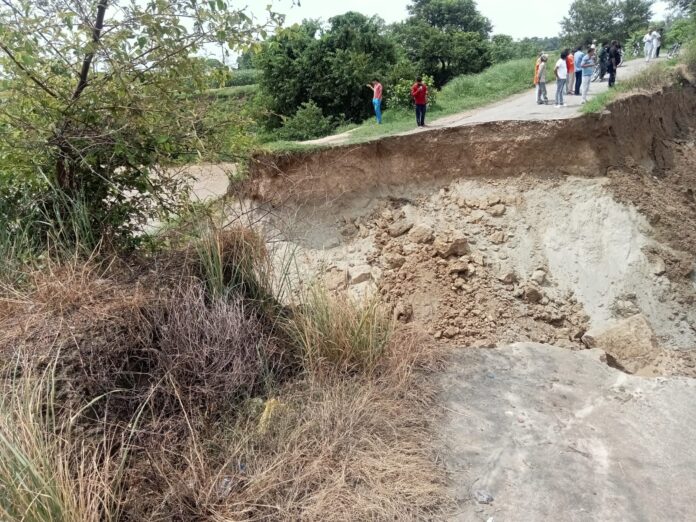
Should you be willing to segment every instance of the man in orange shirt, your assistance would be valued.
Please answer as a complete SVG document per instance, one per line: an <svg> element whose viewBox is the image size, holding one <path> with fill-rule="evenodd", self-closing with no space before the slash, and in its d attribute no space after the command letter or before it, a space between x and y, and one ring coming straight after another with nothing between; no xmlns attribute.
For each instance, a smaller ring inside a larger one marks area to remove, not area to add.
<svg viewBox="0 0 696 522"><path fill-rule="evenodd" d="M536 61L535 66L534 74L534 78L533 82L535 86L535 99L539 100L538 99L539 95L539 80L538 82L540 63L541 65L541 58L544 52L540 52Z"/></svg>
<svg viewBox="0 0 696 522"><path fill-rule="evenodd" d="M575 66L573 53L571 53L569 49L567 49L568 55L566 59L566 63L568 71L568 78L575 78ZM567 83L567 94L574 94L574 89L572 81L568 80Z"/></svg>
<svg viewBox="0 0 696 522"><path fill-rule="evenodd" d="M415 84L411 88L411 95L414 100L416 108L416 114L417 126L425 126L425 118L427 99L427 86L422 82L422 78L418 77Z"/></svg>

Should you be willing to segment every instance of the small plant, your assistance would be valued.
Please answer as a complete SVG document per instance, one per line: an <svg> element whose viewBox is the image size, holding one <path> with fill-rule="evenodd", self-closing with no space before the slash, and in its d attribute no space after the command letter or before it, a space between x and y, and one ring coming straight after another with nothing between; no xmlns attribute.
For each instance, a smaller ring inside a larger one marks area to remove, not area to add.
<svg viewBox="0 0 696 522"><path fill-rule="evenodd" d="M286 119L282 128L278 131L278 135L283 139L290 140L299 140L299 141L317 138L330 134L336 126L334 118L324 116L320 107L311 101L303 103L294 115Z"/></svg>
<svg viewBox="0 0 696 522"><path fill-rule="evenodd" d="M388 108L393 108L410 109L414 107L413 97L411 95L411 88L415 80L403 78L396 82L392 88L388 90L387 101ZM427 102L431 107L436 104L437 92L434 85L434 81L432 77L423 75L423 81L428 88Z"/></svg>
<svg viewBox="0 0 696 522"><path fill-rule="evenodd" d="M288 324L291 336L301 348L306 367L311 371L320 371L327 366L343 371L369 371L373 369L385 352L392 330L392 322L377 300L370 300L360 303L342 295L334 296L322 287L313 286L302 294L300 304L293 318Z"/></svg>

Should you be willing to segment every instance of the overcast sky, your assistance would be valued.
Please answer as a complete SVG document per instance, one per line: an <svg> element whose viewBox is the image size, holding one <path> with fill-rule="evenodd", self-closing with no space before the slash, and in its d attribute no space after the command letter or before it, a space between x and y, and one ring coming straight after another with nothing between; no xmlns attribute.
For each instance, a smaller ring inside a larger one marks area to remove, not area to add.
<svg viewBox="0 0 696 522"><path fill-rule="evenodd" d="M560 31L559 22L567 13L572 0L477 0L480 11L492 21L495 33L509 34L515 38L538 36L556 36ZM300 0L301 5L292 7L292 0L249 0L249 6L260 13L267 4L272 3L276 11L286 14L286 26L306 18L321 18L325 20L332 16L352 10L368 15L378 15L389 23L402 20L407 17L406 7L410 2L406 0L352 0L348 1L332 0ZM659 17L664 14L667 2L655 2L654 14Z"/></svg>

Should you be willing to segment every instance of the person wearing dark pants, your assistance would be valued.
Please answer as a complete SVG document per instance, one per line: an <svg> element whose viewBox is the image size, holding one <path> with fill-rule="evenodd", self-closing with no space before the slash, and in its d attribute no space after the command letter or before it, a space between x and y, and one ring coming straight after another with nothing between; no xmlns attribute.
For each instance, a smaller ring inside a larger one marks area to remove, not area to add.
<svg viewBox="0 0 696 522"><path fill-rule="evenodd" d="M411 95L414 101L416 109L416 120L419 127L425 126L425 119L427 100L427 87L423 82L421 77L418 77L413 85L411 89Z"/></svg>
<svg viewBox="0 0 696 522"><path fill-rule="evenodd" d="M618 43L615 39L611 44L610 50L609 51L608 64L609 80L608 85L610 88L614 86L616 81L616 75L618 66L621 60L619 47Z"/></svg>
<svg viewBox="0 0 696 522"><path fill-rule="evenodd" d="M581 49L581 47L577 47L574 56L574 65L575 75L574 82L575 82L573 91L575 95L580 95L580 88L582 81L582 71L580 67L581 62L584 55ZM567 82L572 82L574 78L569 77Z"/></svg>

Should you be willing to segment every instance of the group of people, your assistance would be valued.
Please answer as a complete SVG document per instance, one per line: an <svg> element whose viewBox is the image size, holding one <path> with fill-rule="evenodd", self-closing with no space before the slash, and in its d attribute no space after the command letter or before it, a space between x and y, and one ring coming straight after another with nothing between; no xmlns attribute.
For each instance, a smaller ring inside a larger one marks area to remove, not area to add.
<svg viewBox="0 0 696 522"><path fill-rule="evenodd" d="M555 108L565 107L564 95L574 95L582 97L581 104L586 103L595 67L599 64L601 80L608 71L609 75L609 87L613 87L616 80L616 72L621 60L621 45L616 41L612 41L610 45L603 45L598 56L596 42L589 45L585 50L580 46L571 51L571 49L566 49L561 52L559 58L555 63L553 72L556 83ZM536 62L534 76L534 83L536 87L536 100L538 104L548 104L548 95L546 86L548 73L548 54L541 52Z"/></svg>
<svg viewBox="0 0 696 522"><path fill-rule="evenodd" d="M417 126L421 127L425 126L425 116L426 112L428 87L423 82L422 77L417 77L415 82L412 86L410 92L412 98L414 102L416 119ZM378 78L375 78L367 87L373 91L373 97L372 101L376 118L378 124L382 124L382 113L381 108L383 91L383 87Z"/></svg>
<svg viewBox="0 0 696 522"><path fill-rule="evenodd" d="M655 28L651 31L649 28L643 39L645 60L648 62L652 59L659 58L659 54L661 46L661 33Z"/></svg>

